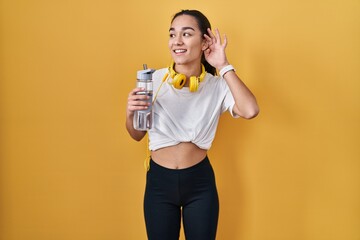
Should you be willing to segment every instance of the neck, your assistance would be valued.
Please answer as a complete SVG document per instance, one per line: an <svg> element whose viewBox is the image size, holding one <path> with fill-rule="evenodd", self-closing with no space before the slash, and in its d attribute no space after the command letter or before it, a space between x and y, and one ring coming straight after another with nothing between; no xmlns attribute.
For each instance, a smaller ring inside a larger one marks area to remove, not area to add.
<svg viewBox="0 0 360 240"><path fill-rule="evenodd" d="M202 68L201 63L199 64L188 64L190 65L184 64L175 64L174 69L177 73L181 73L185 75L187 78L187 79L191 77L191 76L195 76L197 77L201 75Z"/></svg>

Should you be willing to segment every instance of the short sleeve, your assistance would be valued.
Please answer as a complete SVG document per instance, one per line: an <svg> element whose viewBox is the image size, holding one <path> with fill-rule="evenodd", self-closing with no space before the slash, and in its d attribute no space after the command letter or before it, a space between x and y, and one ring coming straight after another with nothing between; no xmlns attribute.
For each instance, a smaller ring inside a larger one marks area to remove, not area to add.
<svg viewBox="0 0 360 240"><path fill-rule="evenodd" d="M233 110L233 109L235 105L235 101L231 92L226 82L222 77L219 81L221 81L221 87L224 94L224 99L222 105L222 110L221 108L222 113L226 111L229 111L232 117L237 118L241 117L240 116L234 113Z"/></svg>

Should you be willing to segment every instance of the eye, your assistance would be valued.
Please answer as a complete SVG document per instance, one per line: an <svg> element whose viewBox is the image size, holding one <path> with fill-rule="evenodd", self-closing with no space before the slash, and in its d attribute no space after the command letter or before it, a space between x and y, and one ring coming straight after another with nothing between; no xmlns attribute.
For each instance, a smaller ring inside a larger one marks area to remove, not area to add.
<svg viewBox="0 0 360 240"><path fill-rule="evenodd" d="M174 38L175 36L175 34L171 33L169 35L170 38Z"/></svg>
<svg viewBox="0 0 360 240"><path fill-rule="evenodd" d="M186 32L186 33L183 34L183 36L188 37L192 36L191 35L191 34Z"/></svg>

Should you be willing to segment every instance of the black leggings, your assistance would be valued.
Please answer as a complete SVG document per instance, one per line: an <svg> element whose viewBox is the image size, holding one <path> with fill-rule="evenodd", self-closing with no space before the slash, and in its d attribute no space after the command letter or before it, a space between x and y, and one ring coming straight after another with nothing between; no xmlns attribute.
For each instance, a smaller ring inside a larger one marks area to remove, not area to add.
<svg viewBox="0 0 360 240"><path fill-rule="evenodd" d="M184 169L169 169L156 164L152 159L150 162L150 169L147 174L147 180L144 201L144 211L148 240L178 240L180 231L181 221L182 214L185 236L187 240L211 240L215 239L217 227L219 208L219 204L214 173L208 158L206 158L194 166Z"/></svg>

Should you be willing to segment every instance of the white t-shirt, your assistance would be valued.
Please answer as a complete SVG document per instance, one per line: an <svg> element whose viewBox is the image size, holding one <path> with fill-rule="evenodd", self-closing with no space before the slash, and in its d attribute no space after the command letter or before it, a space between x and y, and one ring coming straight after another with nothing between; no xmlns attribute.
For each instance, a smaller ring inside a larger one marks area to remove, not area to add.
<svg viewBox="0 0 360 240"><path fill-rule="evenodd" d="M239 116L233 115L233 107L235 103L234 99L226 82L223 78L207 73L204 79L200 84L197 92L190 92L188 86L181 89L175 89L170 83L166 82L161 86L153 106L154 121L152 129L148 131L149 137L149 150L156 150L165 147L176 145L182 142L191 142L197 145L199 148L209 150L214 139L220 114L228 110L234 118ZM165 68L153 72L153 82L154 97L158 89L164 76L169 69Z"/></svg>

